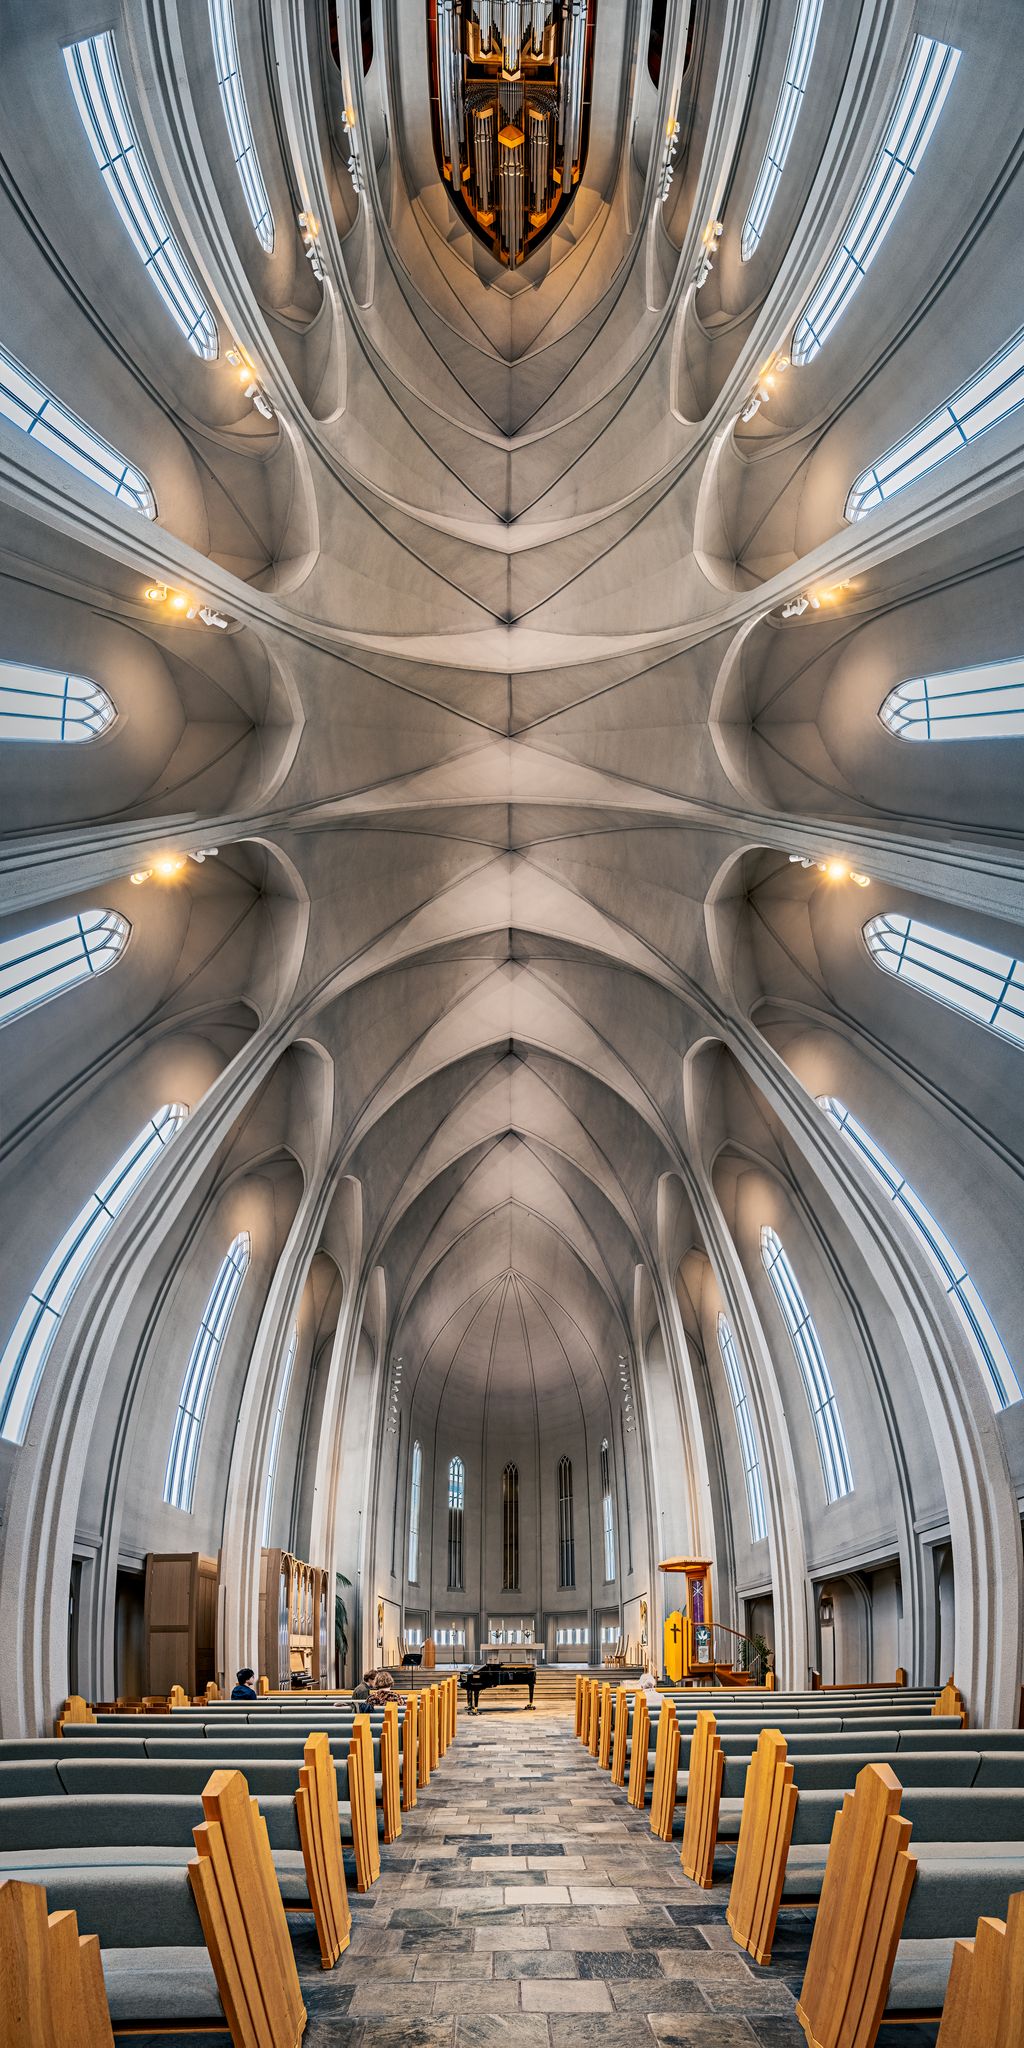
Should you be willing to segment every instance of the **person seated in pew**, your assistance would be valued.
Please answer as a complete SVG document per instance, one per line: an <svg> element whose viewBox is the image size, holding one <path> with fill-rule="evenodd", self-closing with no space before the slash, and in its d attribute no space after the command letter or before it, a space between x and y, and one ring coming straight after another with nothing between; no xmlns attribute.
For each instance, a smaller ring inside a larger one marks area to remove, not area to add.
<svg viewBox="0 0 1024 2048"><path fill-rule="evenodd" d="M390 1671L386 1669L380 1669L370 1674L369 1699L371 1707L386 1706L394 1694L394 1684Z"/></svg>
<svg viewBox="0 0 1024 2048"><path fill-rule="evenodd" d="M248 1700L256 1701L257 1694L251 1682L255 1674L251 1668L245 1667L236 1671L236 1683L230 1695L231 1701Z"/></svg>

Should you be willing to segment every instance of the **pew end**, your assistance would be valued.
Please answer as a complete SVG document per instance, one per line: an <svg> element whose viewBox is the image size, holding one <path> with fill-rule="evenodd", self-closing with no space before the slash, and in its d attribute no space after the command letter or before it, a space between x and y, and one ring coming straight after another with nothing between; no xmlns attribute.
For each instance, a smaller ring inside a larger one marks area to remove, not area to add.
<svg viewBox="0 0 1024 2048"><path fill-rule="evenodd" d="M305 2028L306 2016L266 1825L240 1771L219 1769L212 1775L201 1797L206 1820L192 1832L198 1856L187 1869L234 2048L298 2048Z"/></svg>
<svg viewBox="0 0 1024 2048"><path fill-rule="evenodd" d="M4 2048L112 2048L114 2040L100 1957L100 1944L95 1935L79 1936L76 1915L70 1910L48 1914L45 1888L15 1880L0 1883L0 1985L3 1989L3 2011L0 2018Z"/></svg>

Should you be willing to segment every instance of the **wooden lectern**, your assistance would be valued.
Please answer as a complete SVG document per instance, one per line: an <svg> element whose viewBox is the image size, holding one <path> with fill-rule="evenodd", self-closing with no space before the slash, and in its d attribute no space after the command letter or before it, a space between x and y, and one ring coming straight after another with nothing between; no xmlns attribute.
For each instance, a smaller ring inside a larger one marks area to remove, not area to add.
<svg viewBox="0 0 1024 2048"><path fill-rule="evenodd" d="M664 1626L663 1667L665 1678L680 1684L702 1669L714 1669L711 1561L703 1558L672 1558L659 1562L659 1571L683 1574L685 1586L685 1601L667 1616Z"/></svg>

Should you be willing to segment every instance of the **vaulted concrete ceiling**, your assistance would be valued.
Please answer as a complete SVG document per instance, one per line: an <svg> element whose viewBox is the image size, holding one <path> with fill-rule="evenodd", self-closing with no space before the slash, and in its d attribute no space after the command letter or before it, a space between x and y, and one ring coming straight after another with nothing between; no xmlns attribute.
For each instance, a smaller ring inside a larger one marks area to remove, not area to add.
<svg viewBox="0 0 1024 2048"><path fill-rule="evenodd" d="M1018 317L1012 263L991 260L992 219L1009 249L1021 231L1014 6L999 0L971 13L960 115L937 129L910 240L894 233L829 347L749 423L739 416L765 362L785 343L878 143L918 14L910 3L825 10L817 88L761 249L741 264L739 231L782 81L794 8L670 6L659 87L644 66L649 7L620 0L597 5L591 150L580 194L553 234L515 273L499 267L456 215L435 168L427 97L425 5L379 0L374 67L364 79L352 2L338 9L339 72L315 7L236 8L250 114L278 231L272 257L257 251L225 140L198 7L129 8L117 29L136 113L222 337L245 348L274 417L253 413L233 371L189 357L135 274L75 119L52 119L67 98L60 42L89 29L72 0L48 0L16 22L4 64L10 346L147 473L160 515L151 528L0 421L0 541L18 652L37 662L77 641L127 715L84 790L55 767L46 801L18 763L0 763L17 837L0 854L15 916L27 927L46 905L102 901L130 915L147 948L109 980L130 1019L247 1005L253 1034L205 1098L188 1143L262 1084L289 1044L318 1049L331 1079L284 1136L327 1189L358 1184L360 1224L345 1287L373 1301L381 1356L396 1335L427 1359L481 1302L559 1300L610 1386L619 1347L643 1347L687 1251L709 1237L708 1172L728 1122L701 1059L719 1046L814 1153L772 1024L814 1015L843 1031L877 1003L859 929L870 909L942 902L997 936L1020 911L1019 822L1012 776L892 763L876 715L885 687L926 664L1003 653L1018 555L1019 424L1008 423L963 457L956 487L928 478L858 526L843 517L852 477L1004 341ZM25 1126L81 1068L72 1030L14 1060ZM173 892L132 892L126 875L164 845L220 850ZM789 854L840 856L872 877L858 901L789 864ZM145 602L152 580L199 595L230 621L224 633ZM787 600L843 585L834 606L785 619ZM726 226L711 278L695 286L707 223ZM318 224L313 268L294 224L298 202ZM667 179L665 134L678 121L674 175Z"/></svg>

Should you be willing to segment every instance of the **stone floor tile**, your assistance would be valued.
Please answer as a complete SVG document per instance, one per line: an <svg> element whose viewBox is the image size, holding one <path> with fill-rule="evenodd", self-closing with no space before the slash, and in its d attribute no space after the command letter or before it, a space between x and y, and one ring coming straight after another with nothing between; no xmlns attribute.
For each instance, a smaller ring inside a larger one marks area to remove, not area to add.
<svg viewBox="0 0 1024 2048"><path fill-rule="evenodd" d="M441 1955L413 1957L416 1983L439 1983L472 1980L479 1983L490 1979L492 1972L490 1955L474 1952L461 1955Z"/></svg>
<svg viewBox="0 0 1024 2048"><path fill-rule="evenodd" d="M649 2013L647 2023L661 2048L751 2048L758 2038L744 2020L722 2020L707 2014L690 2016L674 2014Z"/></svg>
<svg viewBox="0 0 1024 2048"><path fill-rule="evenodd" d="M456 2016L456 2048L549 2048L548 2024L545 2015L508 2014L464 2015Z"/></svg>
<svg viewBox="0 0 1024 2048"><path fill-rule="evenodd" d="M662 1979L663 1973L656 1953L632 1950L616 1951L601 1951L581 1950L576 1953L576 1963L580 1977L592 1979L600 1978L607 1981L628 1979L635 1980Z"/></svg>
<svg viewBox="0 0 1024 2048"><path fill-rule="evenodd" d="M501 1927L478 1927L473 1930L473 1943L475 1952L511 1953L516 1952L538 1952L555 1945L551 1940L551 1930L545 1927L533 1926L505 1926Z"/></svg>
<svg viewBox="0 0 1024 2048"><path fill-rule="evenodd" d="M508 1906L525 1906L533 1904L544 1904L548 1906L567 1906L571 1903L590 1903L586 1900L570 1901L570 1892L567 1888L555 1885L550 1885L543 1887L512 1884L504 1887L504 1903Z"/></svg>
<svg viewBox="0 0 1024 2048"><path fill-rule="evenodd" d="M486 1985L469 1983L435 1984L432 2011L434 2016L445 2014L479 2014L483 2008L490 2014L515 2011L519 2005L519 1985L514 1982L496 1982L488 1981ZM424 1996L428 1989L424 1985Z"/></svg>
<svg viewBox="0 0 1024 2048"><path fill-rule="evenodd" d="M607 1985L599 1981L574 1980L565 1981L525 1981L519 1986L523 2010L529 2012L564 2013L599 2013L612 2011L611 2000Z"/></svg>
<svg viewBox="0 0 1024 2048"><path fill-rule="evenodd" d="M576 1958L570 1951L554 1951L543 1949L531 1953L511 1952L496 1952L494 1958L494 1979L569 1979L579 1975Z"/></svg>

